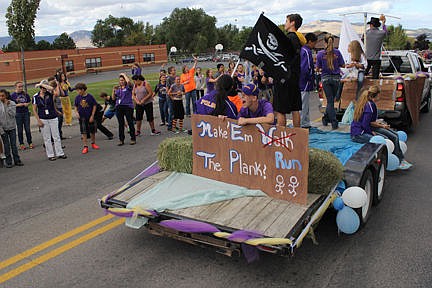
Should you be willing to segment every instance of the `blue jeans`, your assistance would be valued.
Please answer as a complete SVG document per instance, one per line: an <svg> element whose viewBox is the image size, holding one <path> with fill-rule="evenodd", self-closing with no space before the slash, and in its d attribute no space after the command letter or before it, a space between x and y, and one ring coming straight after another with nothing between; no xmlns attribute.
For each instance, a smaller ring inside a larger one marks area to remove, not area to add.
<svg viewBox="0 0 432 288"><path fill-rule="evenodd" d="M16 113L16 120L18 136L19 144L22 145L24 144L23 133L24 130L25 132L28 145L32 144L32 137L30 127L30 114L31 113L28 112L24 113Z"/></svg>
<svg viewBox="0 0 432 288"><path fill-rule="evenodd" d="M336 113L334 107L335 98L338 94L338 90L340 85L340 78L342 78L338 75L331 75L327 76L327 75L322 77L322 81L323 89L324 90L327 101L326 111L324 115L323 120L326 122L331 123L334 128L338 126L338 122L336 118Z"/></svg>
<svg viewBox="0 0 432 288"><path fill-rule="evenodd" d="M166 98L159 98L159 106L161 121L163 123L167 123L168 125L169 119L168 106L168 102Z"/></svg>
<svg viewBox="0 0 432 288"><path fill-rule="evenodd" d="M193 113L196 113L196 90L193 90L189 92L188 91L185 95L186 101L186 115L191 115L190 106L190 102L192 99L192 103Z"/></svg>
<svg viewBox="0 0 432 288"><path fill-rule="evenodd" d="M20 159L16 143L16 129L11 129L13 130L6 130L4 131L5 133L1 135L1 137L3 141L4 147L4 151L6 158L6 164L8 165L12 165L12 155L15 164L21 162Z"/></svg>
<svg viewBox="0 0 432 288"><path fill-rule="evenodd" d="M167 99L168 115L168 119L167 128L168 130L172 130L173 111L173 103L172 99L168 98Z"/></svg>
<svg viewBox="0 0 432 288"><path fill-rule="evenodd" d="M352 141L359 143L369 143L369 140L374 136L370 134L360 134L362 135L351 136Z"/></svg>

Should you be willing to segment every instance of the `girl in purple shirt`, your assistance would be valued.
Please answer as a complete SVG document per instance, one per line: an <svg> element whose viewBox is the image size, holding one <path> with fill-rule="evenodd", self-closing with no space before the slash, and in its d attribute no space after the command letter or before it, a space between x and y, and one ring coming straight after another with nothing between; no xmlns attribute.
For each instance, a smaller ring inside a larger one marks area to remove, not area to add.
<svg viewBox="0 0 432 288"><path fill-rule="evenodd" d="M321 72L322 83L325 94L327 101L326 111L322 119L323 126L327 126L330 122L333 129L338 129L338 124L334 107L334 101L338 94L338 90L340 83L341 76L341 72L340 68L345 66L343 58L339 50L338 50L333 47L334 39L332 35L325 36L325 41L327 45L326 49L318 52L317 57L316 65L317 69Z"/></svg>
<svg viewBox="0 0 432 288"><path fill-rule="evenodd" d="M124 131L125 129L125 117L129 127L129 132L131 139L130 145L136 144L136 139L135 130L133 122L133 118L134 106L132 98L133 85L127 76L123 72L119 76L119 86L115 86L113 89L112 99L116 101L116 106L119 131L119 142L118 146L124 145L125 135Z"/></svg>
<svg viewBox="0 0 432 288"><path fill-rule="evenodd" d="M378 86L374 85L365 90L363 90L356 104L354 115L354 119L351 125L351 138L354 142L363 143L368 143L371 138L375 135L380 135L392 141L395 147L393 153L399 158L400 164L399 169L409 169L412 165L405 160L402 151L400 147L398 134L395 131L391 130L389 125L377 119L377 107L374 101L376 100L380 90Z"/></svg>

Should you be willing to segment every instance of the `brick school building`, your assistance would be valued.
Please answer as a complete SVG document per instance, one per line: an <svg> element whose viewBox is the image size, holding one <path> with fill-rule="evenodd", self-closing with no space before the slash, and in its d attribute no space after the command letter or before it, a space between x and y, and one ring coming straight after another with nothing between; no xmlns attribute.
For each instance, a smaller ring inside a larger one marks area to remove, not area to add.
<svg viewBox="0 0 432 288"><path fill-rule="evenodd" d="M67 73L68 77L72 77L75 75L81 75L87 73L97 73L103 71L116 70L128 67L133 63L137 62L142 66L167 63L167 55L166 44L159 45L125 46L101 48L88 48L64 50L53 50L27 51L24 53L25 61L26 78L28 83L35 83L54 75L56 70L60 68ZM17 81L22 79L21 52L8 52L6 53L0 53L0 86L11 86Z"/></svg>

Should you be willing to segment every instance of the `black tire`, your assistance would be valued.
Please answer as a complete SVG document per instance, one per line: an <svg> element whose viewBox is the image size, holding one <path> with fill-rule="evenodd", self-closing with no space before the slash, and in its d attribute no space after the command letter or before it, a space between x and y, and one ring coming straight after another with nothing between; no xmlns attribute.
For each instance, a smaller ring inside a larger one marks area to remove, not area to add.
<svg viewBox="0 0 432 288"><path fill-rule="evenodd" d="M373 197L375 188L374 179L373 175L370 169L366 169L361 179L360 184L359 186L365 190L368 197L367 202L363 207L358 208L354 209L359 216L360 220L360 225L363 226L366 224L371 214L372 205L373 201Z"/></svg>
<svg viewBox="0 0 432 288"><path fill-rule="evenodd" d="M373 195L373 205L378 205L383 198L384 196L384 191L386 175L387 159L386 150L384 150L384 151L381 155L380 159L381 163L378 167L376 175L375 182L376 183Z"/></svg>
<svg viewBox="0 0 432 288"><path fill-rule="evenodd" d="M423 107L422 108L420 111L423 113L427 113L429 112L431 107L430 108L431 104L431 97L432 91L430 91L429 95L427 97L426 101L426 105Z"/></svg>

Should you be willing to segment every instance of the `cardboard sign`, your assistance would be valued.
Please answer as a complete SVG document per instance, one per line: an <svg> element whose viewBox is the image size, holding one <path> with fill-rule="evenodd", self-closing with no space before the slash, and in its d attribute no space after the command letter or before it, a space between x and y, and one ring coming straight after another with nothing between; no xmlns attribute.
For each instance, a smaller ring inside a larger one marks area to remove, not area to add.
<svg viewBox="0 0 432 288"><path fill-rule="evenodd" d="M231 119L223 120L213 116L193 115L192 119L193 149L193 174L212 179L242 186L252 189L260 189L271 197L306 205L307 199L308 169L309 160L308 155L308 130L299 128L292 129L276 126L261 124L241 126Z"/></svg>

